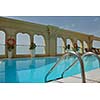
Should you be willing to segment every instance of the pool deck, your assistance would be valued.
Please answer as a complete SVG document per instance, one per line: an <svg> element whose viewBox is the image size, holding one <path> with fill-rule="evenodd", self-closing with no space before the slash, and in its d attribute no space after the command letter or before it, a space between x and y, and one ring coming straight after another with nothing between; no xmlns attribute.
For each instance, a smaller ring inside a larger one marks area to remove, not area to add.
<svg viewBox="0 0 100 100"><path fill-rule="evenodd" d="M100 83L100 68L93 70L85 73L86 75L86 83ZM81 75L80 74L66 78L60 79L55 81L49 82L52 83L82 83Z"/></svg>

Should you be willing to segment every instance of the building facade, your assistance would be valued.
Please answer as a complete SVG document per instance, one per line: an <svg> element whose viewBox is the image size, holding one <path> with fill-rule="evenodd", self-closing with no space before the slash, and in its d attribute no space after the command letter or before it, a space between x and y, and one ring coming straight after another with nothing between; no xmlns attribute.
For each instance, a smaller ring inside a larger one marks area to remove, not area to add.
<svg viewBox="0 0 100 100"><path fill-rule="evenodd" d="M44 40L45 44L44 48L45 52L44 54L38 54L35 56L53 56L60 55L60 52L58 55L57 50L57 39L61 39L63 42L63 48L67 45L67 41L68 39L72 42L72 46L79 41L81 45L82 53L84 53L84 47L85 49L84 42L87 45L88 49L91 49L93 45L93 41L96 40L96 41L100 41L100 38L92 35L89 35L78 32L71 31L69 30L61 29L61 28L49 25L44 25L38 24L22 21L6 18L0 17L0 31L3 31L4 32L5 40L5 53L6 54L0 55L1 58L6 57L4 58L8 57L8 51L6 45L6 40L11 37L12 37L16 40L17 40L17 36L19 33L26 34L29 36L30 43L34 41L34 37L35 35L40 36L42 36ZM31 55L29 54L18 54L16 53L17 45L17 41L14 49L13 52L13 57L28 57ZM23 35L21 38L23 39ZM62 52L61 54L63 54Z"/></svg>

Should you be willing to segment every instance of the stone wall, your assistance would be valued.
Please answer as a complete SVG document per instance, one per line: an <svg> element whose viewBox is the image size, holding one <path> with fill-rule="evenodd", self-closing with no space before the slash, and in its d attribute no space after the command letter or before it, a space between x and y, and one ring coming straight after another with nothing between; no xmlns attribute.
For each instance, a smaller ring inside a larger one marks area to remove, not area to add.
<svg viewBox="0 0 100 100"><path fill-rule="evenodd" d="M0 17L0 30L5 32L6 36L6 40L10 37L14 37L12 38L16 39L16 34L18 34L20 32L24 34L25 33L29 34L30 38L30 42L34 41L33 40L33 38L35 34L40 35L42 35L44 37L46 45L45 52L46 50L46 54L44 55L36 55L39 56L56 56L57 54L57 37L61 37L63 39L65 46L66 44L66 39L71 39L71 40L73 44L77 42L77 40L81 40L80 41L82 44L83 49L84 49L83 44L84 40L87 43L89 50L92 46L93 40L95 40L100 41L100 38L92 35L89 35L81 33L68 30L61 29L57 27L49 25L46 26L46 25L37 24L28 22L22 21L11 19ZM13 51L13 57L28 57L31 55L16 55L16 47ZM8 53L7 48L6 50L6 54L1 57L7 57ZM84 52L84 50L81 51Z"/></svg>

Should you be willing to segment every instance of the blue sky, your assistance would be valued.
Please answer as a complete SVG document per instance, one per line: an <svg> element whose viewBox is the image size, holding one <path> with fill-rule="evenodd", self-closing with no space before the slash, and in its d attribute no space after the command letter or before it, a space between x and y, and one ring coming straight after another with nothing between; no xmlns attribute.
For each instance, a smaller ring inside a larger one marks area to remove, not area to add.
<svg viewBox="0 0 100 100"><path fill-rule="evenodd" d="M82 32L88 34L97 35L95 36L100 36L100 17L98 16L8 16L8 18L12 18L20 20L28 21L29 22L43 24L47 25L51 25L58 26L58 27L70 30Z"/></svg>

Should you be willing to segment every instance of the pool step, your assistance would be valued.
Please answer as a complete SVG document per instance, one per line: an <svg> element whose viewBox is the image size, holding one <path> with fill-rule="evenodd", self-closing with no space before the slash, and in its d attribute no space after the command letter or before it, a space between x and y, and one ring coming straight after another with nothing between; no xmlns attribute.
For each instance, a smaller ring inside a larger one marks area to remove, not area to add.
<svg viewBox="0 0 100 100"><path fill-rule="evenodd" d="M86 83L100 83L100 69L99 68L88 72L86 72ZM53 83L82 83L81 79L82 81L81 76L80 74L66 78L61 79L54 81L50 82Z"/></svg>

